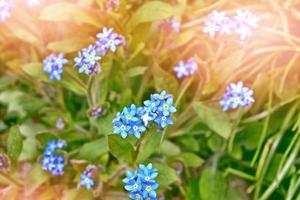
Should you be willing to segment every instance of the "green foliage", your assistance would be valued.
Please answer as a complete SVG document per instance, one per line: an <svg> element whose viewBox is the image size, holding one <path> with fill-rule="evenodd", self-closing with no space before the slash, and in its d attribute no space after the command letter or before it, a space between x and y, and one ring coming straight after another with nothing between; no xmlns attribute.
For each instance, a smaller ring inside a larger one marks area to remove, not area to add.
<svg viewBox="0 0 300 200"><path fill-rule="evenodd" d="M10 158L14 165L15 165L18 159L20 154L21 154L23 145L23 139L21 135L18 127L14 126L15 127L11 127L9 131L9 134L7 142L7 149L9 158Z"/></svg>

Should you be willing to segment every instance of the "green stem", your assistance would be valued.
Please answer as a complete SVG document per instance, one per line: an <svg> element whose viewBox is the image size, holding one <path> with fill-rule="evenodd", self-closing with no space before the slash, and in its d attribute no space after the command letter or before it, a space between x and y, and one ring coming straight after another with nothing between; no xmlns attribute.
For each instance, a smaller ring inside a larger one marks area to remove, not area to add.
<svg viewBox="0 0 300 200"><path fill-rule="evenodd" d="M1 171L0 172L0 177L4 178L5 179L12 184L18 187L19 188L23 188L23 184L15 179L9 175Z"/></svg>
<svg viewBox="0 0 300 200"><path fill-rule="evenodd" d="M75 76L67 70L66 69L64 73L68 75L70 77L84 89L86 90L87 89L85 84L77 77Z"/></svg>
<svg viewBox="0 0 300 200"><path fill-rule="evenodd" d="M178 96L174 105L176 107L176 109L181 100L183 96L193 81L194 78L192 76L191 78L187 80L187 81L183 86L183 87Z"/></svg>
<svg viewBox="0 0 300 200"><path fill-rule="evenodd" d="M95 79L95 76L91 75L89 78L88 82L87 95L89 107L91 110L94 106L94 102L93 98L92 89L93 83Z"/></svg>
<svg viewBox="0 0 300 200"><path fill-rule="evenodd" d="M232 174L240 177L250 181L255 181L256 179L255 177L244 172L231 168L227 168L227 170L225 172L225 176L229 175L227 174Z"/></svg>

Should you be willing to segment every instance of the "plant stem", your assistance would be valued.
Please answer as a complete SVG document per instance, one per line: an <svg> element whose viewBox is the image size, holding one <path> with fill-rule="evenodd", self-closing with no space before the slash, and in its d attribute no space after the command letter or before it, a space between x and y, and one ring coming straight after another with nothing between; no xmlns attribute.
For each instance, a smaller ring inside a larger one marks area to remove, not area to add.
<svg viewBox="0 0 300 200"><path fill-rule="evenodd" d="M23 188L23 184L15 179L9 175L1 171L0 172L0 177L4 178L5 179L9 182L18 187L19 188Z"/></svg>
<svg viewBox="0 0 300 200"><path fill-rule="evenodd" d="M93 98L92 89L93 83L95 79L95 76L91 75L90 76L88 82L87 95L89 107L91 110L94 106L94 102Z"/></svg>
<svg viewBox="0 0 300 200"><path fill-rule="evenodd" d="M65 70L65 74L66 74L70 77L84 89L86 90L87 89L85 84L77 77L75 76L67 70Z"/></svg>

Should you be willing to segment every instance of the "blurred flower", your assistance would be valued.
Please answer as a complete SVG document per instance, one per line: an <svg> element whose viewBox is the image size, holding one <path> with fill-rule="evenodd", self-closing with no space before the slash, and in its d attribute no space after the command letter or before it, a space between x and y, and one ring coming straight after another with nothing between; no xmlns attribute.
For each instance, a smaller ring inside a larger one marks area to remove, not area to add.
<svg viewBox="0 0 300 200"><path fill-rule="evenodd" d="M174 18L170 19L161 20L159 23L159 26L161 30L161 31L166 32L172 32L170 31L179 32L180 30L180 26L181 26L179 22Z"/></svg>
<svg viewBox="0 0 300 200"><path fill-rule="evenodd" d="M244 87L243 82L238 82L237 84L233 83L232 83L226 88L226 92L223 97L223 98L220 102L220 104L224 111L226 111L230 109L235 109L239 107L243 107L248 106L254 103L255 101L253 97L253 90L247 87Z"/></svg>
<svg viewBox="0 0 300 200"><path fill-rule="evenodd" d="M179 78L179 79L183 77L190 76L188 75L193 75L197 70L198 68L197 63L192 59L188 59L190 60L186 63L183 63L185 62L181 60L173 69L173 70L176 74L177 78Z"/></svg>
<svg viewBox="0 0 300 200"><path fill-rule="evenodd" d="M63 119L62 118L58 118L56 121L56 128L60 130L61 130L65 127L65 123Z"/></svg>
<svg viewBox="0 0 300 200"><path fill-rule="evenodd" d="M240 35L240 40L243 41L248 37L252 35L252 29L258 27L258 24L259 18L253 14L253 13L248 10L238 10L236 11L236 15L234 18L237 24L236 31L236 33Z"/></svg>
<svg viewBox="0 0 300 200"><path fill-rule="evenodd" d="M68 60L64 58L64 55L65 54L61 53L57 55L54 54L50 55L43 60L44 67L43 70L48 73L49 73L51 81L52 80L54 79L61 80L61 75L63 71L63 66L68 63Z"/></svg>
<svg viewBox="0 0 300 200"><path fill-rule="evenodd" d="M121 138L126 138L128 134L132 134L139 138L141 137L141 133L145 131L146 129L143 125L142 121L139 115L138 114L138 108L133 104L129 107L125 107L121 113L117 113L117 115L114 119L113 121L114 127L114 133L120 134L123 137Z"/></svg>
<svg viewBox="0 0 300 200"><path fill-rule="evenodd" d="M79 73L84 73L88 75L94 70L95 66L97 66L99 67L97 62L102 58L99 56L97 56L97 52L96 51L95 46L91 45L87 48L85 48L78 52L78 56L74 58L75 64L75 66L79 67Z"/></svg>
<svg viewBox="0 0 300 200"><path fill-rule="evenodd" d="M112 28L107 29L109 28L104 27L102 31L102 32L97 34L98 41L96 43L96 48L97 52L101 53L103 56L106 55L107 51L109 50L113 52L115 52L118 46L124 46L126 42L124 36L114 33Z"/></svg>
<svg viewBox="0 0 300 200"><path fill-rule="evenodd" d="M2 171L6 173L10 170L11 163L9 157L8 158L7 154L3 153L0 153L0 171Z"/></svg>
<svg viewBox="0 0 300 200"><path fill-rule="evenodd" d="M103 115L105 113L105 109L101 107L96 107L98 108L93 108L91 112L91 116L94 118L96 118Z"/></svg>
<svg viewBox="0 0 300 200"><path fill-rule="evenodd" d="M43 157L41 162L42 168L43 169L48 171L53 175L55 176L60 175L60 176L64 174L64 158L63 156L54 154L57 149L61 149L66 146L66 142L63 140L59 140L55 141L53 140L48 142L46 147L44 151Z"/></svg>
<svg viewBox="0 0 300 200"><path fill-rule="evenodd" d="M94 186L94 181L92 177L88 174L83 173L83 174L80 175L80 179L81 179L80 185L84 187L89 190Z"/></svg>
<svg viewBox="0 0 300 200"><path fill-rule="evenodd" d="M111 12L114 10L115 10L119 7L120 3L120 1L118 0L105 0L105 7L106 11Z"/></svg>
<svg viewBox="0 0 300 200"><path fill-rule="evenodd" d="M4 21L10 17L11 15L11 10L14 6L14 3L12 1L6 0L0 0L0 21Z"/></svg>
<svg viewBox="0 0 300 200"><path fill-rule="evenodd" d="M40 0L27 0L27 5L30 7L36 6L40 4L41 3Z"/></svg>
<svg viewBox="0 0 300 200"><path fill-rule="evenodd" d="M126 174L126 178L122 180L125 185L124 188L128 191L130 192L129 197L134 200L139 199L143 200L147 199L156 199L156 193L155 191L158 187L159 186L155 179L158 175L157 169L153 168L151 163L146 166L144 165L139 165L139 169L138 172L132 171L128 171Z"/></svg>
<svg viewBox="0 0 300 200"><path fill-rule="evenodd" d="M215 10L210 14L209 14L205 21L205 25L203 31L212 37L213 37L220 31L221 27L222 24L227 20L226 13L224 12L219 12Z"/></svg>

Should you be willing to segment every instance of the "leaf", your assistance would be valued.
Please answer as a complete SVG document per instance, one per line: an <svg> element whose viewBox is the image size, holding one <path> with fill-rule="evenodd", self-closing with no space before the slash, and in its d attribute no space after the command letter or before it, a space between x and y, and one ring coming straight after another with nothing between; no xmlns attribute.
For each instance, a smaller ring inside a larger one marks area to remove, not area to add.
<svg viewBox="0 0 300 200"><path fill-rule="evenodd" d="M63 195L62 200L91 200L92 198L92 193L91 193L83 188L76 189L75 187L75 189L71 189L71 190L64 191Z"/></svg>
<svg viewBox="0 0 300 200"><path fill-rule="evenodd" d="M157 1L150 1L152 2L148 2L143 5L134 13L132 17L128 23L128 29L130 33L135 27L141 23L150 22L159 20L167 18L173 15L173 8L168 4L163 2Z"/></svg>
<svg viewBox="0 0 300 200"><path fill-rule="evenodd" d="M194 167L196 168L201 166L204 162L204 160L195 154L193 153L183 153L179 154L175 156L174 155L174 159L176 159L182 161L185 166L190 167Z"/></svg>
<svg viewBox="0 0 300 200"><path fill-rule="evenodd" d="M172 156L180 153L180 149L177 145L172 142L168 140L164 140L161 145L161 153L164 155L168 156Z"/></svg>
<svg viewBox="0 0 300 200"><path fill-rule="evenodd" d="M102 155L107 152L108 152L108 147L107 143L106 138L103 137L103 138L87 143L84 144L81 148L79 154L79 158L82 159L88 160L94 162L92 161L96 161Z"/></svg>
<svg viewBox="0 0 300 200"><path fill-rule="evenodd" d="M36 137L37 139L44 148L46 146L48 141L52 140L56 140L59 138L55 135L50 133L43 133L36 135Z"/></svg>
<svg viewBox="0 0 300 200"><path fill-rule="evenodd" d="M128 75L129 77L133 77L137 76L142 75L146 72L147 68L148 67L142 66L138 66L140 67L135 67L128 70Z"/></svg>
<svg viewBox="0 0 300 200"><path fill-rule="evenodd" d="M173 168L171 168L166 165L164 165L156 163L155 162L154 167L158 169L158 174L159 174L156 180L159 184L159 190L163 191L164 190L171 184L180 180L178 178L176 172Z"/></svg>
<svg viewBox="0 0 300 200"><path fill-rule="evenodd" d="M60 52L69 53L77 51L83 48L88 46L89 44L93 43L93 40L87 36L82 36L78 37L74 37L65 39L64 40L56 41L48 43L47 47L48 49L56 52Z"/></svg>
<svg viewBox="0 0 300 200"><path fill-rule="evenodd" d="M108 142L110 151L114 157L115 156L119 161L124 161L130 163L133 161L134 149L132 145L127 140L122 138L120 135L116 134L113 134L108 136Z"/></svg>
<svg viewBox="0 0 300 200"><path fill-rule="evenodd" d="M202 103L198 102L199 103L194 103L193 107L194 109L197 113L201 121L206 124L209 128L221 136L226 139L228 139L231 133L233 126L233 125L228 116L222 111L218 109L211 108L206 106Z"/></svg>
<svg viewBox="0 0 300 200"><path fill-rule="evenodd" d="M31 194L39 188L43 183L49 179L49 175L44 171L42 169L40 165L41 164L35 164L32 169L26 177L25 184L25 194L26 196Z"/></svg>
<svg viewBox="0 0 300 200"><path fill-rule="evenodd" d="M8 155L12 162L12 163L16 164L17 161L20 154L21 154L23 145L23 140L20 132L18 127L15 126L10 128L9 133L7 144L8 151Z"/></svg>
<svg viewBox="0 0 300 200"><path fill-rule="evenodd" d="M44 81L48 81L48 77L46 75L43 71L42 66L43 68L43 64L39 62L31 62L33 63L28 63L24 65L21 67L23 71L27 74L31 76L39 79Z"/></svg>
<svg viewBox="0 0 300 200"><path fill-rule="evenodd" d="M54 22L65 21L71 21L69 22L75 21L85 23L92 25L96 27L100 27L101 25L100 21L97 16L92 13L91 11L81 8L77 5L73 3L61 2L57 3L55 3L50 5L46 7L42 10L39 18L42 20Z"/></svg>
<svg viewBox="0 0 300 200"><path fill-rule="evenodd" d="M30 160L34 159L37 155L38 143L36 139L32 138L28 138L23 141L23 147L22 151L18 160L21 161Z"/></svg>
<svg viewBox="0 0 300 200"><path fill-rule="evenodd" d="M153 75L155 83L155 86L158 92L159 91L166 90L167 92L172 94L176 94L178 89L178 83L176 78L169 73L164 70L158 66L154 66L153 71Z"/></svg>
<svg viewBox="0 0 300 200"><path fill-rule="evenodd" d="M141 163L147 159L156 151L160 144L160 140L162 135L155 132L151 134L148 133L146 137L143 140L140 147L137 158L136 162L139 163Z"/></svg>

